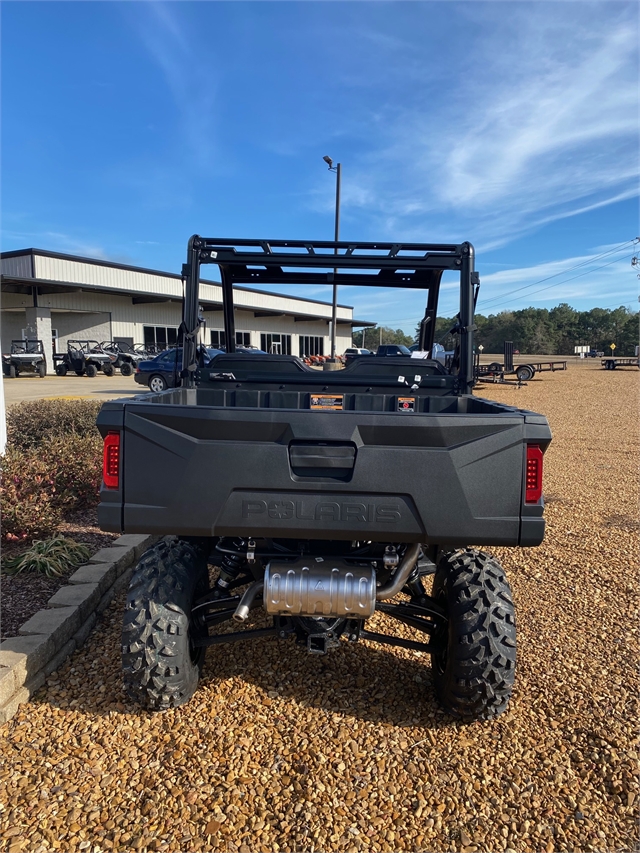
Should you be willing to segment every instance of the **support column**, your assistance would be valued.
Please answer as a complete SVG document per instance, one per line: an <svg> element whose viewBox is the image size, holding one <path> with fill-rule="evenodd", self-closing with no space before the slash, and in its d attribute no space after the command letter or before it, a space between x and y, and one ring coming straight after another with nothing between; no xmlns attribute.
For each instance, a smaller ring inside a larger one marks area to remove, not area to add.
<svg viewBox="0 0 640 853"><path fill-rule="evenodd" d="M46 361L47 371L50 375L54 370L52 342L51 310L48 308L32 307L26 309L26 334L28 338L42 340Z"/></svg>

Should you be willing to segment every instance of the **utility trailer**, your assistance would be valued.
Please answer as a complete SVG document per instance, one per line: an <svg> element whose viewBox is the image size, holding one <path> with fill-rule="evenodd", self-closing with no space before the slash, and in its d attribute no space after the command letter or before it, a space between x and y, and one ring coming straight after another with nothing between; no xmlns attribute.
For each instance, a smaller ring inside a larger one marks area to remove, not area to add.
<svg viewBox="0 0 640 853"><path fill-rule="evenodd" d="M504 341L504 363L492 362L486 365L481 365L477 355L475 373L477 378L511 375L515 374L519 382L527 381L533 378L536 373L543 372L567 371L567 360L541 361L531 361L515 364L513 358L514 354L512 341Z"/></svg>
<svg viewBox="0 0 640 853"><path fill-rule="evenodd" d="M210 239L194 236L189 242L183 307L181 388L104 403L97 422L104 441L103 481L98 512L101 528L118 533L152 533L164 538L143 556L131 580L123 621L122 658L125 687L130 696L151 710L179 706L194 695L207 646L271 637L294 640L317 655L360 641L383 643L430 654L436 698L449 713L461 719L489 719L505 710L514 684L516 656L515 615L509 584L498 561L477 546L533 547L544 540L542 466L551 435L545 416L473 396L473 313L479 285L472 244L442 244ZM459 273L460 308L455 329L458 345L448 368L435 359L358 358L338 372L318 372L291 355L236 353L233 299L234 285L375 285L426 290L426 307L419 334L420 350L432 352L440 279L445 270ZM197 353L200 266L213 263L220 267L227 352L204 364ZM367 620L377 612L411 630L408 637L372 631ZM269 624L247 628L256 609ZM216 634L216 625L235 625L236 630Z"/></svg>
<svg viewBox="0 0 640 853"><path fill-rule="evenodd" d="M614 370L620 367L640 367L640 358L636 357L606 357L601 360L601 364L604 369L610 370Z"/></svg>
<svg viewBox="0 0 640 853"><path fill-rule="evenodd" d="M17 377L22 373L31 373L43 379L47 372L46 358L42 341L34 339L16 339L11 341L10 352L2 354L2 365L4 377L13 378Z"/></svg>

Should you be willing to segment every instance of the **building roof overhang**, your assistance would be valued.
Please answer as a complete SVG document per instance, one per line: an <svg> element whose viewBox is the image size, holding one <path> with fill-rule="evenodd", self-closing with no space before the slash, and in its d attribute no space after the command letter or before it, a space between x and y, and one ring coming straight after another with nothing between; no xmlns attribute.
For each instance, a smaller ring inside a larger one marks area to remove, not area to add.
<svg viewBox="0 0 640 853"><path fill-rule="evenodd" d="M181 282L182 278L180 274L114 262L106 260L90 258L31 247L24 249L0 252L0 260L21 257L29 257L38 256L57 259L143 274L174 279ZM302 302L328 306L330 302L305 297L249 287L234 285L234 290L277 297L283 297ZM53 284L69 285L68 293L79 290L89 290L93 286L82 284L77 286L72 282L52 282L33 275L23 280L30 282L37 281L39 287L41 283L45 286ZM99 286L95 288L98 292L121 292L108 286ZM202 278L201 283L207 285L221 287L221 282L209 280ZM125 295L132 295L132 288L125 288L120 291ZM352 310L353 306L339 304L338 307ZM2 281L11 278L15 277L1 275ZM168 301L182 301L171 299Z"/></svg>
<svg viewBox="0 0 640 853"><path fill-rule="evenodd" d="M161 303L171 302L179 304L183 301L177 296L158 293L135 293L129 288L121 288L83 283L65 282L16 276L2 275L0 279L2 291L27 295L32 295L36 287L38 296L56 293L79 293L83 292L108 294L132 298L132 304ZM273 309L261 308L255 311L252 306L237 304L236 311L253 311L254 316L293 316L295 322L315 322L320 321L331 322L329 317L319 314L302 314L293 310ZM377 323L338 317L338 325L347 325L363 327L374 327ZM205 311L222 311L222 301L199 299L200 303ZM286 294L267 294L279 297L286 296ZM218 283L203 281L205 285ZM252 290L248 288L239 288L243 290ZM299 297L290 297L296 301ZM265 291L251 291L263 293ZM319 304L328 304L315 301Z"/></svg>

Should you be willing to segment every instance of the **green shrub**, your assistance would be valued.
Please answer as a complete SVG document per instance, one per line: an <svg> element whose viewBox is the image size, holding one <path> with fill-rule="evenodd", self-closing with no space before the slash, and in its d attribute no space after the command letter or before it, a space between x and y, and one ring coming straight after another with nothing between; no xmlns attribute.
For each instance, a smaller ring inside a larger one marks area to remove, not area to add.
<svg viewBox="0 0 640 853"><path fill-rule="evenodd" d="M95 436L71 434L64 437L57 435L42 440L38 446L23 450L10 447L2 460L2 483L0 489L2 505L2 536L10 540L29 539L38 536L48 536L57 531L64 512L96 506L99 500L99 490L102 474L102 443L99 434Z"/></svg>
<svg viewBox="0 0 640 853"><path fill-rule="evenodd" d="M53 399L23 402L7 409L7 446L23 450L38 447L45 441L54 437L99 437L95 422L102 405L100 401L70 400Z"/></svg>
<svg viewBox="0 0 640 853"><path fill-rule="evenodd" d="M99 434L95 436L71 436L63 438L55 436L44 441L35 453L47 459L54 483L53 502L63 510L72 510L96 506L99 501L99 490L102 478L102 440Z"/></svg>
<svg viewBox="0 0 640 853"><path fill-rule="evenodd" d="M101 477L102 440L94 423L102 403L93 401L42 400L20 403L7 411L7 451L1 462L2 536L9 540L31 539L35 536L48 536L57 531L64 512L95 506L98 502Z"/></svg>
<svg viewBox="0 0 640 853"><path fill-rule="evenodd" d="M55 478L47 460L35 451L25 453L10 447L2 460L2 484L0 490L2 509L2 536L8 540L25 539L35 536L48 536L57 531L61 520L61 507L55 503L56 487Z"/></svg>
<svg viewBox="0 0 640 853"><path fill-rule="evenodd" d="M59 536L45 541L34 541L28 550L17 556L4 560L2 568L8 574L17 574L23 572L38 572L50 577L65 575L69 570L77 567L90 556L90 548L65 537Z"/></svg>

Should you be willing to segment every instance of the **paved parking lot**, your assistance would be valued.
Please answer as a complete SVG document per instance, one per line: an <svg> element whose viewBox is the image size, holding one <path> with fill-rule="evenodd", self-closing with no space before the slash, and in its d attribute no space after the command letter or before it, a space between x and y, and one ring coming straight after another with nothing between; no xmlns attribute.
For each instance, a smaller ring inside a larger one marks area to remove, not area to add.
<svg viewBox="0 0 640 853"><path fill-rule="evenodd" d="M118 374L110 377L99 374L94 378L72 375L61 377L49 375L42 379L34 376L26 376L13 379L3 378L5 402L6 406L23 401L58 397L106 400L144 392L145 388L135 382L133 376L123 377Z"/></svg>

